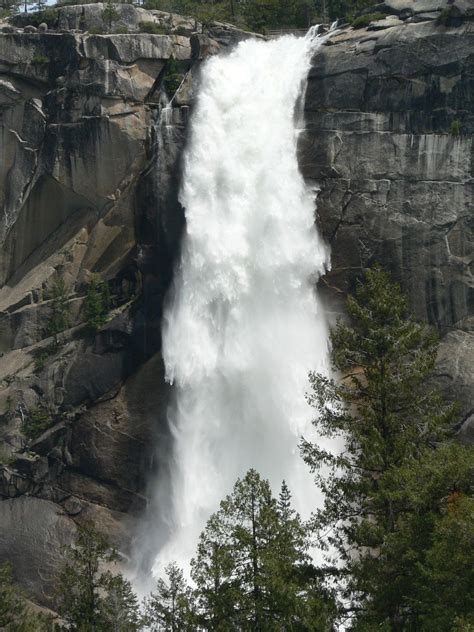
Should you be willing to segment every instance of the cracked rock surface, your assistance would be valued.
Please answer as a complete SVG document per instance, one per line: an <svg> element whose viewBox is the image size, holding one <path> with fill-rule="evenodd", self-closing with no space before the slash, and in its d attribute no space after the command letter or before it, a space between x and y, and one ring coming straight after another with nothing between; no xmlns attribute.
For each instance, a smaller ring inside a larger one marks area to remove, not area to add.
<svg viewBox="0 0 474 632"><path fill-rule="evenodd" d="M322 279L321 286L334 317L342 312L345 293L352 288L361 270L375 261L380 262L401 284L417 317L439 328L443 337L439 357L439 376L449 395L459 398L462 409L461 438L472 440L474 428L473 377L474 355L474 144L474 21L467 3L456 2L455 9L465 17L447 24L441 23L440 16L449 4L443 0L412 2L390 0L375 8L405 18L397 21L383 20L381 30L344 28L332 36L313 58L305 102L306 127L301 140L301 165L305 177L322 187L317 202L318 223L332 250L332 270ZM430 10L430 15L417 15Z"/></svg>

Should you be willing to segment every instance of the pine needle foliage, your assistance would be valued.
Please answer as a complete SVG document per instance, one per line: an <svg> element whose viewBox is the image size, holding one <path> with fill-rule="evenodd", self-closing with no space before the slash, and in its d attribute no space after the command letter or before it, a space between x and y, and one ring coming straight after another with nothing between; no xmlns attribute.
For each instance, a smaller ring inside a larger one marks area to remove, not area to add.
<svg viewBox="0 0 474 632"><path fill-rule="evenodd" d="M193 592L185 580L183 571L174 563L170 563L165 570L166 578L160 578L157 582L156 590L151 595L145 606L145 620L151 632L190 632L197 629L195 617Z"/></svg>
<svg viewBox="0 0 474 632"><path fill-rule="evenodd" d="M78 535L74 544L66 550L65 562L59 578L57 599L59 613L67 625L66 629L72 632L135 632L141 629L141 620L138 602L129 582L121 576L105 569L117 561L117 554L110 546L106 537L94 529L93 524L87 523L78 528Z"/></svg>
<svg viewBox="0 0 474 632"><path fill-rule="evenodd" d="M424 625L427 595L422 590L424 567L443 508L443 498L455 491L468 493L470 476L468 464L472 452L456 444L440 445L448 436L456 415L456 406L445 403L431 379L437 353L437 337L428 327L415 321L409 314L407 302L400 289L381 268L377 266L367 272L347 306L350 323L339 322L331 334L331 356L337 380L315 373L310 374L311 391L307 399L316 411L315 425L320 435L331 438L339 437L344 446L338 455L303 439L302 453L325 497L325 506L314 515L314 524L321 547L327 551L327 572L339 578L342 616L346 616L353 630L436 630ZM430 587L430 601L435 592Z"/></svg>
<svg viewBox="0 0 474 632"><path fill-rule="evenodd" d="M192 563L192 577L196 585L197 606L200 629L218 631L236 630L251 631L301 630L332 631L331 597L320 589L308 552L309 544L305 529L298 515L290 507L291 495L284 484L278 502L272 495L268 481L262 479L255 470L249 470L245 477L237 481L232 494L222 501L219 510L210 519L200 538L197 554Z"/></svg>

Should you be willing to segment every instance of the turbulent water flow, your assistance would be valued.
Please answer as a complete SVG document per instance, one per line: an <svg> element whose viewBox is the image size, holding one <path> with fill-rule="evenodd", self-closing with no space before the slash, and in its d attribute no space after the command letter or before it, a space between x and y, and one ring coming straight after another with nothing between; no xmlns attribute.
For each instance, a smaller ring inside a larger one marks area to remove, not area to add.
<svg viewBox="0 0 474 632"><path fill-rule="evenodd" d="M315 506L317 491L298 453L299 436L311 434L311 412L304 397L309 369L325 370L327 350L327 333L323 313L314 292L315 281L327 263L327 252L314 227L314 196L299 173L296 152L298 121L295 113L309 67L310 56L319 40L289 36L270 42L249 40L240 44L230 55L214 57L205 64L186 154L181 199L187 216L180 263L165 311L163 331L163 350L167 379L174 384L174 400L168 415L174 446L165 472L163 468L158 477L155 502L158 513L148 535L155 548L154 575L160 574L165 564L173 559L186 566L194 552L200 531L223 497L230 492L236 479L253 467L270 480L276 492L284 478L292 489L296 508L305 514Z"/></svg>

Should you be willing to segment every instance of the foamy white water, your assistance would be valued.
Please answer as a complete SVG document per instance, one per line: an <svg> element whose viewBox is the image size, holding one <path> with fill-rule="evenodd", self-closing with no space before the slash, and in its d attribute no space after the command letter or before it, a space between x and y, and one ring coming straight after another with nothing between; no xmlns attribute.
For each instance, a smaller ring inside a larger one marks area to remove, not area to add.
<svg viewBox="0 0 474 632"><path fill-rule="evenodd" d="M298 133L297 102L304 89L311 54L319 40L289 37L269 42L249 40L240 44L230 55L214 57L205 64L186 154L181 199L187 216L181 259L166 306L163 329L163 350L167 379L174 384L174 400L168 414L174 444L166 472L163 468L156 484L157 519L147 536L156 542L153 572L157 576L171 559L186 567L194 553L199 535L207 520L236 481L252 466L269 479L276 492L284 478L292 489L295 507L306 517L317 503L317 489L297 450L300 435L312 436L311 412L304 398L309 370L325 370L327 359L327 331L324 315L314 291L315 282L328 263L328 253L314 226L314 195L305 184L298 169L296 146Z"/></svg>

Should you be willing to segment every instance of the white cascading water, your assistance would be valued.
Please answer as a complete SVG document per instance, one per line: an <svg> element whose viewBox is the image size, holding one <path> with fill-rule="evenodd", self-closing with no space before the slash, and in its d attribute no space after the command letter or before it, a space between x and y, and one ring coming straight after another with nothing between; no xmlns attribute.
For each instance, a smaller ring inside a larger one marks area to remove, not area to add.
<svg viewBox="0 0 474 632"><path fill-rule="evenodd" d="M301 435L312 436L311 421L313 412L305 402L308 370L326 370L328 329L313 286L328 262L328 253L314 226L314 192L306 186L297 166L298 121L295 113L318 38L286 36L270 42L251 40L240 43L230 55L211 58L203 67L197 104L192 120L190 143L186 151L181 200L187 217L180 264L166 305L163 332L163 351L167 378L174 386L174 398L168 414L173 444L166 471L162 468L157 481L155 502L158 512L150 537L155 541L153 575L159 575L171 559L187 568L206 520L245 472L255 467L277 492L284 478L293 492L294 506L305 516L317 506L318 492L297 448Z"/></svg>

